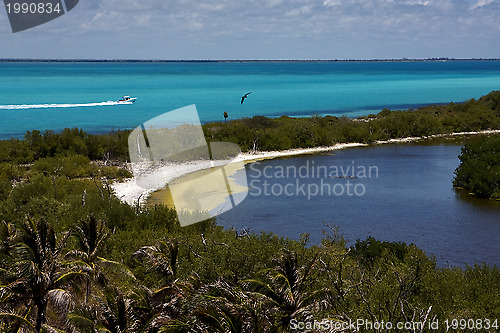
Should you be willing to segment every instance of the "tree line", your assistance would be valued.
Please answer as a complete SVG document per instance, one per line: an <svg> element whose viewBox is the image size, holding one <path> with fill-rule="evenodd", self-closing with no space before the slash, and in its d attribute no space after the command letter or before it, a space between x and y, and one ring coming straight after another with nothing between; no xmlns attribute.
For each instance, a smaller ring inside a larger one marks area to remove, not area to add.
<svg viewBox="0 0 500 333"><path fill-rule="evenodd" d="M463 103L451 103L447 105L432 105L416 109L400 110L392 111L386 108L376 115L371 115L355 119L329 116L322 117L316 116L305 118L293 118L285 116L277 118L271 118L260 116L229 121L225 123L210 123L204 125L205 135L209 141L223 141L232 142L239 145L243 151L262 150L282 150L294 148L304 148L322 146L329 146L339 143L359 142L364 143L373 143L379 140L385 140L409 137L423 137L432 135L486 130L491 129L500 129L500 91L494 91L477 100L473 99Z"/></svg>

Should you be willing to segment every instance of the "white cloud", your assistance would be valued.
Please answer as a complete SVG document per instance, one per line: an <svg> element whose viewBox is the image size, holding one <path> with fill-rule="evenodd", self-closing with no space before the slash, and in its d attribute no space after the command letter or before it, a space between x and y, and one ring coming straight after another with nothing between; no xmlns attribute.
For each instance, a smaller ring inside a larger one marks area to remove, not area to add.
<svg viewBox="0 0 500 333"><path fill-rule="evenodd" d="M323 3L324 6L338 6L342 4L343 3L339 0L325 0Z"/></svg>
<svg viewBox="0 0 500 333"><path fill-rule="evenodd" d="M432 1L406 1L405 3L408 5L418 5L427 6L432 3L430 2Z"/></svg>
<svg viewBox="0 0 500 333"><path fill-rule="evenodd" d="M472 6L471 7L472 10L482 7L483 7L490 4L494 2L494 0L479 0L477 3Z"/></svg>

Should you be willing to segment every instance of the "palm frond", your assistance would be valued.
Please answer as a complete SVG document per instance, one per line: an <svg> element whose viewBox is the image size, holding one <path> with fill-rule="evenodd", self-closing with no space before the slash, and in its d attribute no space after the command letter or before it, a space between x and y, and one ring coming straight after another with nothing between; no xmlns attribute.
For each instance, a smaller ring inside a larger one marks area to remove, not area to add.
<svg viewBox="0 0 500 333"><path fill-rule="evenodd" d="M72 281L75 279L79 278L83 278L87 276L86 272L80 271L72 271L64 273L60 276L54 281L54 285L63 285Z"/></svg>
<svg viewBox="0 0 500 333"><path fill-rule="evenodd" d="M45 325L42 326L41 333L66 333L65 331L57 329L51 326L45 324Z"/></svg>
<svg viewBox="0 0 500 333"><path fill-rule="evenodd" d="M159 332L162 333L185 333L192 332L192 328L194 324L192 322L184 321L183 321L179 319L172 319L163 324Z"/></svg>
<svg viewBox="0 0 500 333"><path fill-rule="evenodd" d="M94 317L93 319L89 313L84 311L79 310L72 313L68 314L67 318L69 323L75 327L82 333L92 333L96 332L95 325L95 319Z"/></svg>
<svg viewBox="0 0 500 333"><path fill-rule="evenodd" d="M34 326L25 318L16 314L10 313L0 313L0 318L7 318L12 320L17 321L28 327L28 329L35 331L34 330Z"/></svg>
<svg viewBox="0 0 500 333"><path fill-rule="evenodd" d="M50 290L47 294L47 297L52 301L57 308L62 309L67 311L71 306L73 302L72 297L72 296L68 291L61 289L52 289L54 290Z"/></svg>
<svg viewBox="0 0 500 333"><path fill-rule="evenodd" d="M278 304L283 300L274 289L268 284L266 282L255 279L246 279L242 281L245 289L249 291L254 293L259 294L268 298L275 303Z"/></svg>
<svg viewBox="0 0 500 333"><path fill-rule="evenodd" d="M119 272L120 273L124 274L128 277L134 280L136 280L136 278L132 271L126 267L126 266L121 263L103 258L101 257L97 257L98 262L106 267L113 269Z"/></svg>

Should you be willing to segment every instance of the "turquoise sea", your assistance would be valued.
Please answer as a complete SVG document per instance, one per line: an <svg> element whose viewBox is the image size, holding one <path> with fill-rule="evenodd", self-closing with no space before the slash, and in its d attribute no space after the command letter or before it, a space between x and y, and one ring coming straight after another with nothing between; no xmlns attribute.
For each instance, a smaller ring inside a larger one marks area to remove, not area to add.
<svg viewBox="0 0 500 333"><path fill-rule="evenodd" d="M432 103L461 102L470 98L476 98L500 87L500 61L436 61L410 62L218 62L114 63L108 62L74 63L0 62L0 138L22 137L26 131L36 129L42 130L49 129L57 131L67 127L77 127L96 133L136 127L149 119L169 111L196 103L202 122L223 120L223 111L228 112L231 119L260 115L269 116L287 116L332 115L354 117L378 112L384 108L396 109L414 107ZM107 101L115 101L125 94L139 99L135 105L95 105ZM252 92L244 104L240 104L241 95ZM80 106L90 103L95 106Z"/></svg>

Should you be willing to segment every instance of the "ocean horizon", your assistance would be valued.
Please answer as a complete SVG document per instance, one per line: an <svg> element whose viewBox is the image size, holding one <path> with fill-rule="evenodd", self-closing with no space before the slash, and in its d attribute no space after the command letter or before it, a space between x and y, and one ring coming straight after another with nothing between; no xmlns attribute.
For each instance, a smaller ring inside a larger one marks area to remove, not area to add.
<svg viewBox="0 0 500 333"><path fill-rule="evenodd" d="M350 59L150 59L118 58L114 59L80 58L0 58L0 62L174 62L172 63L179 62L233 62L411 62L434 61L500 61L500 58L452 58L443 57L439 58L376 58L358 59L354 58Z"/></svg>

